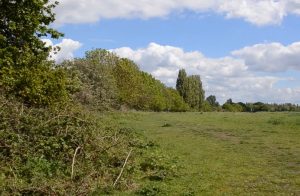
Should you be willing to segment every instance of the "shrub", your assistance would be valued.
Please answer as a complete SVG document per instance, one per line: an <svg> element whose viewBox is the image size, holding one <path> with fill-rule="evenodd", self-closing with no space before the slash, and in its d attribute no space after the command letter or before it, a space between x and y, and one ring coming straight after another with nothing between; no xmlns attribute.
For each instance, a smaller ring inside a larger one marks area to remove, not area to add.
<svg viewBox="0 0 300 196"><path fill-rule="evenodd" d="M98 187L102 190L111 186L119 173L129 149L134 147L132 142L135 137L130 130L122 129L116 126L114 122L107 121L90 112L79 106L68 104L63 108L35 108L29 107L13 99L8 100L1 94L0 99L1 110L0 115L0 194L7 194L11 195L20 194L86 194L91 192ZM123 190L131 186L133 174L125 172L123 180L114 188ZM75 158L74 173L72 179L72 164L74 156ZM130 164L134 169L134 159L132 158ZM75 157L75 148L80 148Z"/></svg>
<svg viewBox="0 0 300 196"><path fill-rule="evenodd" d="M37 106L50 106L54 104L59 103L67 102L69 98L69 92L71 84L64 70L60 68L54 68L49 62L45 62L33 67L26 67L28 66L20 67L3 67L0 71L0 86L8 96L14 95L16 97L21 101L28 105Z"/></svg>

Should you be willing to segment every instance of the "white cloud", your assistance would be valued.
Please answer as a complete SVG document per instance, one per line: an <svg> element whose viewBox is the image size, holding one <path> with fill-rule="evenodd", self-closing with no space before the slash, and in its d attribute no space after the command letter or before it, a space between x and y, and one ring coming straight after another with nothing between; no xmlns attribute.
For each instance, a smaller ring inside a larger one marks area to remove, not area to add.
<svg viewBox="0 0 300 196"><path fill-rule="evenodd" d="M56 54L52 51L50 54L50 58L56 62L59 63L63 61L64 60L72 60L74 57L73 53L83 45L80 42L72 40L73 39L63 39L62 42L54 45L52 41L48 39L41 40L45 42L47 46L57 47L57 45L60 49L60 51Z"/></svg>
<svg viewBox="0 0 300 196"><path fill-rule="evenodd" d="M178 70L184 68L190 74L197 74L201 75L202 81L207 95L213 94L217 96L219 101L223 102L232 97L236 101L247 101L251 102L255 101L274 102L290 102L299 103L300 97L299 89L300 89L300 85L298 81L299 88L278 88L275 86L283 80L293 82L289 80L291 79L275 77L267 73L263 75L249 69L253 65L248 65L250 57L243 59L240 55L237 59L238 52L232 52L236 56L220 58L215 59L206 57L199 51L187 52L180 48L171 46L165 46L154 43L150 43L146 48L142 48L135 50L127 47L110 50L122 57L129 58L136 62L141 68L141 69L150 73L155 77L170 86L175 86ZM263 64L265 62L264 57L260 63L259 59L254 60L259 64ZM290 48L296 49L297 44L292 44ZM298 61L300 65L300 59L295 56L294 62ZM276 67L281 64L277 61L276 64L269 64ZM279 60L284 60L286 59L283 54ZM274 68L270 67L270 71ZM259 53L258 49L255 50ZM293 67L288 67L292 69Z"/></svg>
<svg viewBox="0 0 300 196"><path fill-rule="evenodd" d="M286 46L279 43L259 44L241 49L242 50L233 51L232 54L234 56L243 59L250 69L258 71L277 72L281 72L289 70L296 70L300 71L300 42L296 42L290 45Z"/></svg>
<svg viewBox="0 0 300 196"><path fill-rule="evenodd" d="M259 0L243 0L239 1L224 1L224 3L220 5L220 10L224 12L228 18L244 18L245 20L254 24L260 25L271 24L276 24L280 23L285 15L287 10L285 10L285 4L281 1Z"/></svg>
<svg viewBox="0 0 300 196"><path fill-rule="evenodd" d="M59 5L56 9L58 24L73 23L93 23L103 19L126 18L139 18L146 19L156 17L167 17L170 13L175 12L190 11L198 13L211 12L220 13L224 15L228 18L241 18L249 22L257 25L280 24L284 17L289 14L293 14L300 15L300 0L234 0L236 1L228 0L165 0L96 0L61 0Z"/></svg>
<svg viewBox="0 0 300 196"><path fill-rule="evenodd" d="M192 72L196 70L201 71L201 73L208 73L207 76L214 75L221 75L225 77L229 76L233 77L243 75L247 69L247 66L241 60L235 59L228 57L217 59L213 59L207 58L201 53L197 51L191 52L186 52L182 49L177 47L169 46L164 46L154 43L150 43L147 48L140 49L136 50L131 49L127 47L111 50L120 56L129 58L135 61L141 66L143 70L150 72L155 75L157 72L152 71L158 67L165 69L159 71L161 77L170 75L170 70L177 72L181 68L188 68ZM168 68L168 72L162 73Z"/></svg>

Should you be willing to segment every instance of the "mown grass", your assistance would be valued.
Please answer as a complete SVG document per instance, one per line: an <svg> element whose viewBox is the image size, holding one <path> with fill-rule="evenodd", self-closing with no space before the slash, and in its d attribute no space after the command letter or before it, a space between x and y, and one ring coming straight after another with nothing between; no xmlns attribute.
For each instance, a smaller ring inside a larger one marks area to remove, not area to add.
<svg viewBox="0 0 300 196"><path fill-rule="evenodd" d="M149 179L139 179L142 186L137 193L141 195L254 195L300 195L300 113L147 113L138 112L134 113L125 113L113 114L115 119L123 126L137 130L148 138L158 144L158 149L171 158L162 163L171 165L176 171L173 177L164 181Z"/></svg>

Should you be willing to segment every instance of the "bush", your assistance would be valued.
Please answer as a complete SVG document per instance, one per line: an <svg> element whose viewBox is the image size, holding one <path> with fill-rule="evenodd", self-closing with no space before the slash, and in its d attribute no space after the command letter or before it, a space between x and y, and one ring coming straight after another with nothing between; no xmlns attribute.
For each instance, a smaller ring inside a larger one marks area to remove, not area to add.
<svg viewBox="0 0 300 196"><path fill-rule="evenodd" d="M86 53L86 58L76 59L72 62L67 61L61 64L62 67L68 68L68 73L71 78L76 78L79 84L80 84L78 90L74 95L75 101L80 103L92 110L104 111L112 109L118 109L117 97L118 93L117 90L116 81L112 75L114 63L118 57L115 56L107 51L98 49L99 50L90 51Z"/></svg>
<svg viewBox="0 0 300 196"><path fill-rule="evenodd" d="M4 97L0 95L0 104L1 108L0 115L0 190L0 194L7 194L11 195L20 194L87 194L100 187L101 190L111 186L119 173L123 163L130 148L134 148L131 138L135 138L132 131L120 128L113 122L105 121L96 115L79 106L69 104L63 108L30 108L17 101L12 99L8 100ZM122 190L131 185L133 175L125 173L122 181L120 181L116 188ZM76 156L74 175L72 179L72 163L75 151L77 147L81 147ZM130 165L134 168L134 162L132 157Z"/></svg>
<svg viewBox="0 0 300 196"><path fill-rule="evenodd" d="M50 106L60 102L61 103L69 101L69 92L71 85L71 81L69 81L65 71L60 68L56 68L52 67L51 63L46 62L33 67L3 67L0 71L0 86L8 96L14 95L16 97L21 101L28 105L43 107L46 106Z"/></svg>

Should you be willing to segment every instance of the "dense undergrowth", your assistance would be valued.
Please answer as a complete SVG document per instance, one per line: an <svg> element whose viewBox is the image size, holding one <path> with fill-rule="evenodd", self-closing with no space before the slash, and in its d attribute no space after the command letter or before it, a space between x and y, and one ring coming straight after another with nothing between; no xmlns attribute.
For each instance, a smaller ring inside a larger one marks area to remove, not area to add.
<svg viewBox="0 0 300 196"><path fill-rule="evenodd" d="M123 128L115 123L114 119L98 113L90 111L79 105L69 103L62 108L57 107L49 108L37 108L29 107L17 101L0 96L1 109L0 114L0 185L1 195L82 195L94 193L99 194L107 194L119 191L141 192L143 188L137 181L141 179L160 181L164 180L171 175L172 168L168 166L169 157L162 156L162 152L157 151L154 142L147 142L145 138L134 130ZM132 152L121 178L116 182L126 157L131 150Z"/></svg>

